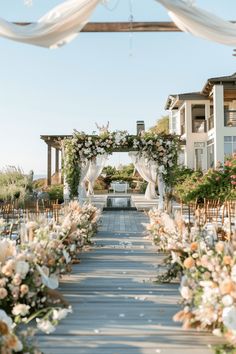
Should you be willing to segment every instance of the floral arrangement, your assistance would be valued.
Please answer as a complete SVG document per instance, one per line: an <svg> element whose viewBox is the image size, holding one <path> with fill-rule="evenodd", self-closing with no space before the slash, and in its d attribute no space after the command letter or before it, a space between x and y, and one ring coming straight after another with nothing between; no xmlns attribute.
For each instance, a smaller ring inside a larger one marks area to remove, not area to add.
<svg viewBox="0 0 236 354"><path fill-rule="evenodd" d="M85 205L81 208L77 202L71 202L64 210L64 214L60 219L58 224L41 219L30 221L21 228L20 236L21 240L20 244L5 238L0 239L0 330L1 337L0 342L1 354L4 348L8 346L7 354L19 351L7 344L8 340L4 337L4 333L9 334L11 338L15 337L15 346L26 347L27 342L22 334L18 334L18 324L26 325L36 318L37 329L49 334L54 331L59 321L67 316L72 310L70 306L56 289L58 288L60 275L71 270L72 259L76 259L78 252L88 243L96 230L99 213L97 209L91 205ZM1 310L5 317L2 332L1 329ZM10 331L10 321L6 319L9 318L15 327L14 332ZM18 337L24 339L18 341ZM9 328L7 331L6 324Z"/></svg>
<svg viewBox="0 0 236 354"><path fill-rule="evenodd" d="M194 251L190 252L188 257L184 262L184 275L181 282L180 291L183 299L184 309L175 315L174 319L183 322L185 328L195 328L211 330L213 334L224 338L236 347L236 255L233 244L220 241L211 247L207 246L203 243L197 243Z"/></svg>
<svg viewBox="0 0 236 354"><path fill-rule="evenodd" d="M143 133L139 136L134 136L128 135L126 131L118 131L114 132L104 131L98 136L89 136L84 133L74 131L73 137L69 139L64 140L63 144L65 152L64 165L64 170L66 181L70 187L71 197L77 196L77 191L79 180L81 166L94 159L99 155L106 154L111 154L114 150L137 151L143 157L149 160L153 160L157 162L157 169L158 167L167 178L168 175L168 171L176 165L177 159L177 154L179 147L180 141L178 137L173 135L167 135L163 133L157 134L150 132Z"/></svg>
<svg viewBox="0 0 236 354"><path fill-rule="evenodd" d="M203 228L196 224L188 233L185 225L178 214L174 220L167 214L157 210L149 211L150 223L147 227L159 249L169 254L169 267L166 274L159 277L159 280L165 281L169 281L179 275L181 275L180 291L183 301L184 308L174 316L174 320L183 322L184 329L193 328L210 331L215 335L227 340L229 344L215 347L217 353L235 353L236 349L236 250L236 234L231 241L217 241L217 227L212 224L206 224Z"/></svg>

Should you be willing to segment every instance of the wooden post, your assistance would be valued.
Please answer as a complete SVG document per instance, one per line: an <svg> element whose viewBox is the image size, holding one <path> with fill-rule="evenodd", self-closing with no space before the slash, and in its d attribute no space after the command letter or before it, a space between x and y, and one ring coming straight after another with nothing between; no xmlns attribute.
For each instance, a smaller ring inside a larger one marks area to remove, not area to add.
<svg viewBox="0 0 236 354"><path fill-rule="evenodd" d="M51 164L52 160L51 156L51 152L52 148L50 144L51 143L46 144L48 145L48 153L47 158L48 156L47 163L47 185L50 186L51 184L51 175L52 177Z"/></svg>
<svg viewBox="0 0 236 354"><path fill-rule="evenodd" d="M61 154L61 162L60 166L61 174L61 178L60 183L63 184L64 184L64 180L63 169L63 149L60 150Z"/></svg>
<svg viewBox="0 0 236 354"><path fill-rule="evenodd" d="M55 150L55 173L57 174L59 171L59 150L57 147Z"/></svg>

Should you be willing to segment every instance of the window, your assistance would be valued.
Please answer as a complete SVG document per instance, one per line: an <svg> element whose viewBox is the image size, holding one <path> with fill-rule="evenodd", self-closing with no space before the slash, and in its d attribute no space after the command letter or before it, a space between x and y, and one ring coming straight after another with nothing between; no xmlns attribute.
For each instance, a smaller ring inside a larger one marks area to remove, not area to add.
<svg viewBox="0 0 236 354"><path fill-rule="evenodd" d="M213 168L214 166L214 144L211 144L207 146L207 168Z"/></svg>
<svg viewBox="0 0 236 354"><path fill-rule="evenodd" d="M224 154L225 158L232 156L235 152L236 154L236 136L225 136L224 139Z"/></svg>
<svg viewBox="0 0 236 354"><path fill-rule="evenodd" d="M198 170L202 170L203 168L203 159L204 149L202 148L196 148L195 151L195 169Z"/></svg>
<svg viewBox="0 0 236 354"><path fill-rule="evenodd" d="M205 111L205 105L199 105L195 104L197 105L192 105L192 132L195 133L202 133L206 132L206 128Z"/></svg>
<svg viewBox="0 0 236 354"><path fill-rule="evenodd" d="M175 132L176 132L177 128L177 124L176 120L177 118L174 114L172 117L172 131Z"/></svg>
<svg viewBox="0 0 236 354"><path fill-rule="evenodd" d="M185 165L185 151L186 150L182 149L179 151L178 160L178 164L181 165Z"/></svg>
<svg viewBox="0 0 236 354"><path fill-rule="evenodd" d="M236 110L229 110L229 108L230 107L226 106L224 108L224 125L228 127L236 127Z"/></svg>

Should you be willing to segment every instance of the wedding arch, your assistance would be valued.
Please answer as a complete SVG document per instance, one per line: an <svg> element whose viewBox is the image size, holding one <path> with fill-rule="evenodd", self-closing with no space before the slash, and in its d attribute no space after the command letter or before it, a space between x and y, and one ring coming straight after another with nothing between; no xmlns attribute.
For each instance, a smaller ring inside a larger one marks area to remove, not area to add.
<svg viewBox="0 0 236 354"><path fill-rule="evenodd" d="M178 136L161 133L143 132L139 135L130 135L125 131L117 131L113 132L105 131L98 135L87 135L82 132L74 131L72 137L63 140L62 145L64 160L63 164L64 176L64 197L67 199L78 197L82 200L86 195L85 183L88 182L88 194L93 193L93 184L100 174L105 164L107 157L114 152L128 152L136 169L143 178L149 183L146 192L146 197L151 198L155 197L155 186L158 184L161 203L161 208L163 203L164 185L167 184L172 170L176 165L178 152L180 144L180 140Z"/></svg>

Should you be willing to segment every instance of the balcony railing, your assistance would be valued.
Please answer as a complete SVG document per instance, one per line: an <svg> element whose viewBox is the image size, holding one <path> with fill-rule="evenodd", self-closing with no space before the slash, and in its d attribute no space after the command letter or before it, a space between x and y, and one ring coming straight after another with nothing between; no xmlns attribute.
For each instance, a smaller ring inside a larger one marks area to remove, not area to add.
<svg viewBox="0 0 236 354"><path fill-rule="evenodd" d="M207 123L208 129L208 131L214 128L214 115L213 114L209 116L207 121L208 125Z"/></svg>
<svg viewBox="0 0 236 354"><path fill-rule="evenodd" d="M236 110L226 110L224 116L224 125L227 127L236 127Z"/></svg>

